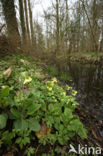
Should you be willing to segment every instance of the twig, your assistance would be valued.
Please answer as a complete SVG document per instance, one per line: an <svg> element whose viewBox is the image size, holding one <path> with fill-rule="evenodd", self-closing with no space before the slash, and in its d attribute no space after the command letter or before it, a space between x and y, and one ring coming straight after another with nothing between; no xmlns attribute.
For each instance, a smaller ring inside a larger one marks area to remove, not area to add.
<svg viewBox="0 0 103 156"><path fill-rule="evenodd" d="M4 23L0 28L0 34L2 30L5 26L5 25Z"/></svg>

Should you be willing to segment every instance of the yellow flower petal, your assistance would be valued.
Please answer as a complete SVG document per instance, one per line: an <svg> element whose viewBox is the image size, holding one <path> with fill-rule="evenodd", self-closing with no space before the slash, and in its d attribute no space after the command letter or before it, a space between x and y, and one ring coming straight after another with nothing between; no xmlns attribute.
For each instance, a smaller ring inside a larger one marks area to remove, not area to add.
<svg viewBox="0 0 103 156"><path fill-rule="evenodd" d="M22 84L24 84L28 83L32 81L32 78L31 77L27 77L24 81L24 83Z"/></svg>

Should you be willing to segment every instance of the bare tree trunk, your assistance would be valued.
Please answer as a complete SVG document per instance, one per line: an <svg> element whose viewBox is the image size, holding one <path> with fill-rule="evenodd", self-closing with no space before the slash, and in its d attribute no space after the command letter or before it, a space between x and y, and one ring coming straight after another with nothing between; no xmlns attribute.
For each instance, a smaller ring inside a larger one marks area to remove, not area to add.
<svg viewBox="0 0 103 156"><path fill-rule="evenodd" d="M96 44L94 46L94 50L97 51L98 49L98 45L97 45L99 38L98 40L98 35L97 26L98 28L97 23L97 11L96 4L96 0L93 0L93 5L92 10L93 14L92 19L93 22L92 23L93 32L95 33L95 38Z"/></svg>
<svg viewBox="0 0 103 156"><path fill-rule="evenodd" d="M20 19L22 32L23 41L24 43L26 39L25 32L25 27L24 14L23 1L24 0L19 0L19 9Z"/></svg>
<svg viewBox="0 0 103 156"><path fill-rule="evenodd" d="M27 2L28 1L24 0L24 4L25 8L24 6L25 10L25 21L26 25L27 37L26 37L29 42L30 42L30 33L28 21L28 17L27 6Z"/></svg>
<svg viewBox="0 0 103 156"><path fill-rule="evenodd" d="M56 55L59 50L59 0L56 0Z"/></svg>
<svg viewBox="0 0 103 156"><path fill-rule="evenodd" d="M32 13L30 0L28 0L29 13L30 19L30 23L31 33L31 37L32 45L35 46L36 42L35 44L34 33L33 22Z"/></svg>
<svg viewBox="0 0 103 156"><path fill-rule="evenodd" d="M101 40L99 46L99 52L102 52L103 50L103 20L102 18L102 22L101 35Z"/></svg>
<svg viewBox="0 0 103 156"><path fill-rule="evenodd" d="M102 33L102 39L101 39L99 51L102 52L103 50L103 30Z"/></svg>
<svg viewBox="0 0 103 156"><path fill-rule="evenodd" d="M15 42L16 43L14 44L19 44L20 42L20 35L19 34L17 21L16 16L15 8L14 4L14 0L4 0L6 1L2 0L1 0L3 8L3 10L7 26L7 29L8 35L11 40ZM15 38L15 41L14 40Z"/></svg>
<svg viewBox="0 0 103 156"><path fill-rule="evenodd" d="M78 7L77 16L78 20L77 25L77 29L78 33L77 31L76 42L76 51L79 51L80 45L81 31L80 33L81 29L80 31L81 27L81 21L80 17L81 19L80 8L81 8L80 1L78 1Z"/></svg>
<svg viewBox="0 0 103 156"><path fill-rule="evenodd" d="M85 0L81 0L83 8L84 8L85 13L87 17L90 28L93 42L94 46L93 45L93 50L94 52L97 47L97 45L95 37L94 32L92 28L92 25L90 19L88 15L88 13L85 6L84 1ZM94 47L95 47L95 48L94 49Z"/></svg>
<svg viewBox="0 0 103 156"><path fill-rule="evenodd" d="M65 0L66 6L66 52L68 48L68 29L69 21L68 8L68 0Z"/></svg>

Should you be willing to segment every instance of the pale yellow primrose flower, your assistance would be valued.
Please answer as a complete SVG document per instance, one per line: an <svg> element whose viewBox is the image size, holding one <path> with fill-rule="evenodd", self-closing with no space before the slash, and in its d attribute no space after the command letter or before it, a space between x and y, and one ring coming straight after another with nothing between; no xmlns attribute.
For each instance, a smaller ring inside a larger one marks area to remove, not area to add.
<svg viewBox="0 0 103 156"><path fill-rule="evenodd" d="M24 60L22 59L19 60L21 61L19 62L24 63Z"/></svg>
<svg viewBox="0 0 103 156"><path fill-rule="evenodd" d="M61 94L63 97L66 96L66 92L62 92Z"/></svg>
<svg viewBox="0 0 103 156"><path fill-rule="evenodd" d="M24 84L28 83L32 81L32 78L31 77L27 77L27 79L26 77L23 83Z"/></svg>
<svg viewBox="0 0 103 156"><path fill-rule="evenodd" d="M73 90L72 93L73 96L76 96L77 95L77 91Z"/></svg>
<svg viewBox="0 0 103 156"><path fill-rule="evenodd" d="M66 86L66 90L71 90L73 88L67 85Z"/></svg>
<svg viewBox="0 0 103 156"><path fill-rule="evenodd" d="M57 79L55 77L54 79L53 77L52 82L57 83Z"/></svg>
<svg viewBox="0 0 103 156"><path fill-rule="evenodd" d="M52 89L52 87L47 86L47 88L50 92Z"/></svg>

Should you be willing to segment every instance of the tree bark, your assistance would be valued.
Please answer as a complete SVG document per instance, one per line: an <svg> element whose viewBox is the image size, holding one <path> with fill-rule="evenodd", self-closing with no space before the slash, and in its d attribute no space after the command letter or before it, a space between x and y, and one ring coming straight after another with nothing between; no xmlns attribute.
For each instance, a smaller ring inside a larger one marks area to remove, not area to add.
<svg viewBox="0 0 103 156"><path fill-rule="evenodd" d="M19 0L19 12L20 16L21 28L22 32L23 42L25 43L26 38L25 33L25 25L24 14L23 1L24 0Z"/></svg>
<svg viewBox="0 0 103 156"><path fill-rule="evenodd" d="M30 43L30 33L28 21L28 17L27 6L27 0L24 0L24 4L25 8L24 6L25 10L25 18L26 28L27 34L26 38Z"/></svg>
<svg viewBox="0 0 103 156"><path fill-rule="evenodd" d="M29 13L30 18L30 22L31 34L31 41L33 46L35 46L36 42L35 44L34 33L33 22L32 13L30 0L28 0Z"/></svg>
<svg viewBox="0 0 103 156"><path fill-rule="evenodd" d="M7 26L8 37L13 41L16 43L14 44L16 44L20 43L20 35L19 34L17 21L16 16L15 8L14 4L14 0L1 0L3 8L3 11L5 18ZM15 42L14 40L15 38Z"/></svg>
<svg viewBox="0 0 103 156"><path fill-rule="evenodd" d="M56 0L56 55L59 50L59 0Z"/></svg>
<svg viewBox="0 0 103 156"><path fill-rule="evenodd" d="M96 47L98 47L97 44L95 37L94 33L95 35L95 33L92 28L93 28L91 22L87 11L84 3L84 0L81 0L82 4L83 7L88 20L89 25L90 27L92 39L93 45L93 51L94 51L99 48Z"/></svg>
<svg viewBox="0 0 103 156"><path fill-rule="evenodd" d="M66 6L66 51L68 48L68 28L69 22L68 9L68 0L65 0Z"/></svg>

